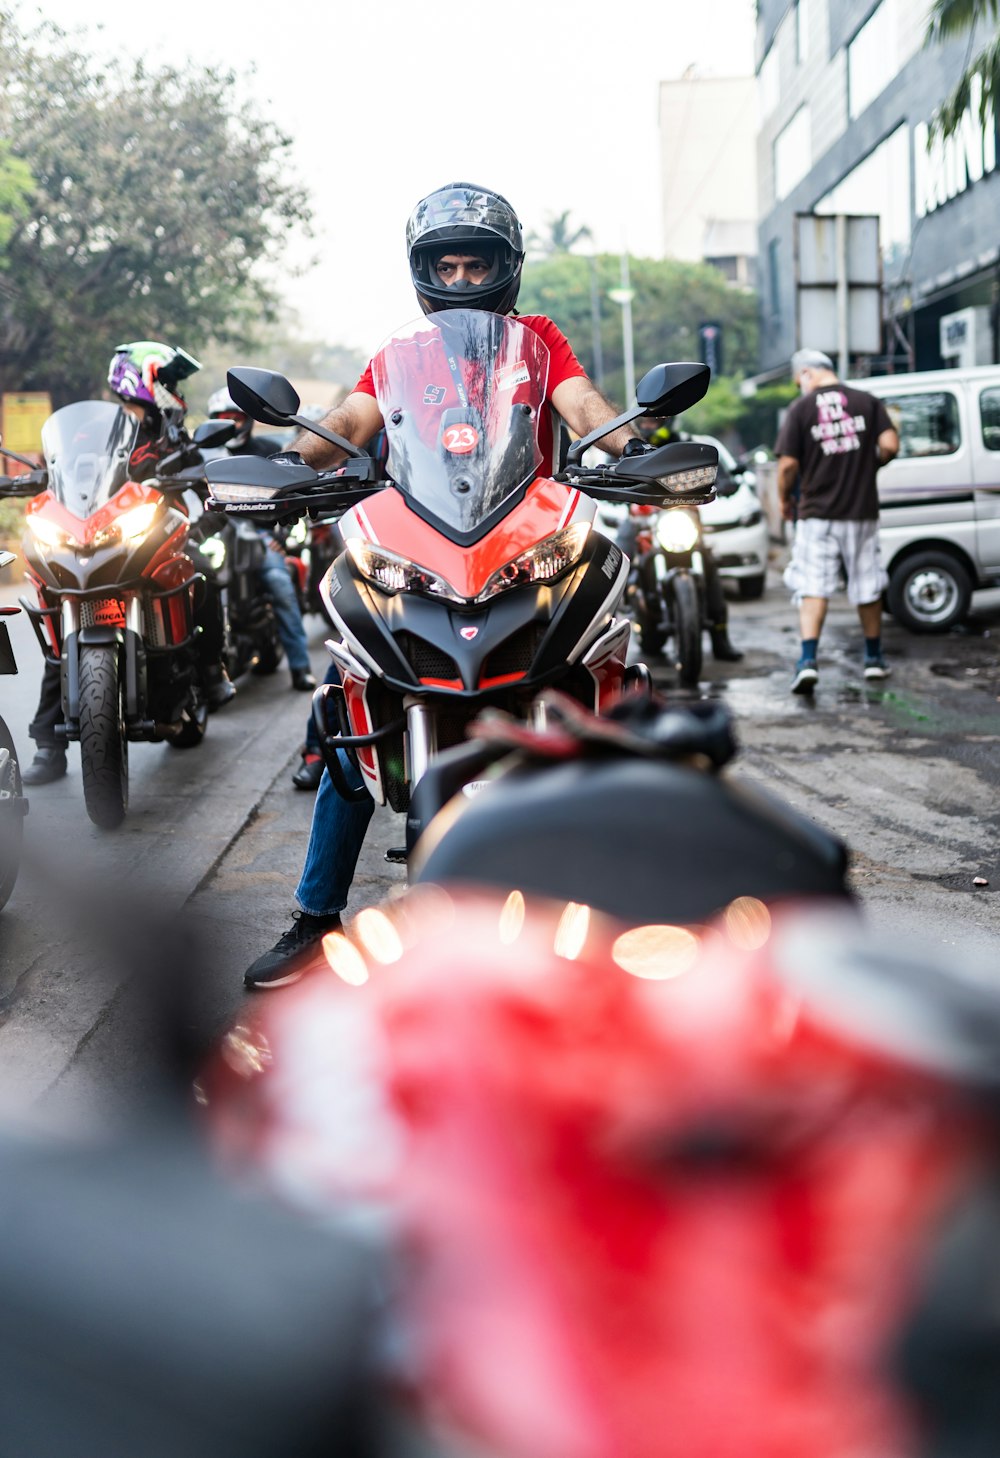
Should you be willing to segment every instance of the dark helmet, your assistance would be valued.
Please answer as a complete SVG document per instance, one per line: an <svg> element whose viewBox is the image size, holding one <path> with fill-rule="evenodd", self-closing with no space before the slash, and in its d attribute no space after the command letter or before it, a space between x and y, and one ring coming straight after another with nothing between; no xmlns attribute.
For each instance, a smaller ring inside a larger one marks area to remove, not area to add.
<svg viewBox="0 0 1000 1458"><path fill-rule="evenodd" d="M406 241L413 283L424 313L455 307L471 307L505 315L512 309L518 294L524 249L520 223L509 202L499 193L467 183L450 183L420 200L407 222ZM482 285L470 285L462 280L448 287L437 278L434 266L445 253L476 253L490 262L490 271Z"/></svg>

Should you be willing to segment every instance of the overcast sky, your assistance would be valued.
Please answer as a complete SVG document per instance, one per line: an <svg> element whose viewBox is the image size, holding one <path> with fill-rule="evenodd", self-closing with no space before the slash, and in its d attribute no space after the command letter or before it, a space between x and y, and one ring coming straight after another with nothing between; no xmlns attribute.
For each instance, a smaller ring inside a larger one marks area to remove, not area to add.
<svg viewBox="0 0 1000 1458"><path fill-rule="evenodd" d="M104 26L94 47L157 61L211 60L249 74L244 88L295 139L293 171L313 197L318 233L311 245L290 236L288 258L299 264L313 251L321 262L306 278L288 281L286 291L301 316L303 333L372 351L393 327L415 315L403 244L405 221L416 199L445 182L464 179L497 188L511 200L527 230L569 207L575 224L588 223L601 249L656 255L661 251L657 82L678 77L692 64L703 75L748 75L753 65L753 0L621 0L538 0L515 6L360 0L340 7L321 0L286 0L285 4L223 3L219 0L171 0L169 5L124 8L118 0L44 0L45 16L68 28ZM34 3L19 4L22 23L38 13Z"/></svg>

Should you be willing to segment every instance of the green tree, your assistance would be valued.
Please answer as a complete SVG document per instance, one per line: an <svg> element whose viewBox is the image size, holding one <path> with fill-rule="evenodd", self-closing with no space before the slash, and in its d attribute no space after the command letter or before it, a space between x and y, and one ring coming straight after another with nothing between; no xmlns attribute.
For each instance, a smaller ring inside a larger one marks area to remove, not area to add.
<svg viewBox="0 0 1000 1458"><path fill-rule="evenodd" d="M255 108L233 100L236 79L231 72L97 62L73 39L48 24L29 34L18 31L11 11L0 11L0 49L6 60L0 79L0 133L32 174L31 202L10 231L0 306L0 388L48 388L58 403L99 389L111 350L124 339L163 337L196 353L210 340L246 342L258 324L276 316L278 299L261 266L277 258L290 227L308 227L309 211L287 170L289 140Z"/></svg>
<svg viewBox="0 0 1000 1458"><path fill-rule="evenodd" d="M925 40L927 44L941 44L959 37L969 37L966 63L956 85L940 106L931 129L931 136L949 137L959 130L963 114L978 100L978 118L985 125L990 117L997 117L1000 104L1000 0L934 0L928 16ZM972 48L977 35L984 42L973 56Z"/></svg>
<svg viewBox="0 0 1000 1458"><path fill-rule="evenodd" d="M757 368L757 296L730 287L721 273L707 265L632 257L630 261L635 365L638 377L651 365L665 360L698 359L698 325L710 321L722 324L725 370L739 377ZM624 360L621 309L608 298L608 290L620 286L620 263L617 255L601 254L595 260L565 253L525 265L518 306L522 313L547 313L564 331L588 372L594 374L592 307L592 269L597 287L606 390L613 401L624 404Z"/></svg>
<svg viewBox="0 0 1000 1458"><path fill-rule="evenodd" d="M18 224L25 219L28 213L33 180L27 164L12 154L8 143L0 141L0 269L4 266L5 249Z"/></svg>

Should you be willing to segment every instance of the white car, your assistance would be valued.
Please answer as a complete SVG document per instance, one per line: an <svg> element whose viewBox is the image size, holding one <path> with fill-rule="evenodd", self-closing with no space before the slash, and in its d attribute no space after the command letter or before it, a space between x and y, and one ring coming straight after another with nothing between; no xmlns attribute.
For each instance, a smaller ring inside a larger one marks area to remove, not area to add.
<svg viewBox="0 0 1000 1458"><path fill-rule="evenodd" d="M755 479L751 471L740 472L733 455L718 439L706 436L693 436L694 440L715 446L719 453L719 473L717 485L730 485L735 475L740 476L736 492L727 496L720 494L711 502L699 508L705 542L711 549L723 580L735 581L741 598L747 600L759 598L764 593L769 545L768 527L754 487Z"/></svg>

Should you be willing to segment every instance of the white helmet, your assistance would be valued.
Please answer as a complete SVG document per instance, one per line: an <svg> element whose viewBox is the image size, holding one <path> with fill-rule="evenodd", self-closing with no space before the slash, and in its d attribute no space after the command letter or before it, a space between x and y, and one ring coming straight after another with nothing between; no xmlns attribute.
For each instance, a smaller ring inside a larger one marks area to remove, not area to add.
<svg viewBox="0 0 1000 1458"><path fill-rule="evenodd" d="M226 387L222 387L211 394L208 403L208 413L210 419L232 419L236 425L236 432L228 444L229 448L245 445L252 431L253 421L233 400Z"/></svg>

